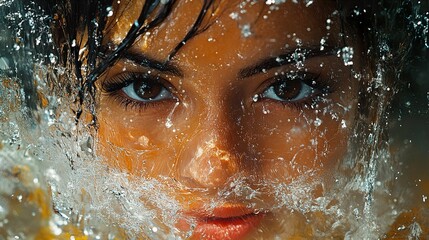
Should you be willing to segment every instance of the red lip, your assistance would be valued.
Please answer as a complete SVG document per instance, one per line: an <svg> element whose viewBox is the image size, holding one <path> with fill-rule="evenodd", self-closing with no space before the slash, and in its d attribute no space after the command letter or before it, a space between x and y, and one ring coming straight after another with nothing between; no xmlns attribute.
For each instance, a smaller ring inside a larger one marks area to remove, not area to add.
<svg viewBox="0 0 429 240"><path fill-rule="evenodd" d="M226 205L214 209L209 213L206 211L191 211L187 215L196 216L196 226L193 232L191 239L206 239L215 240L240 239L247 235L252 230L257 227L265 214L261 212L257 213L253 210L246 208L241 205Z"/></svg>

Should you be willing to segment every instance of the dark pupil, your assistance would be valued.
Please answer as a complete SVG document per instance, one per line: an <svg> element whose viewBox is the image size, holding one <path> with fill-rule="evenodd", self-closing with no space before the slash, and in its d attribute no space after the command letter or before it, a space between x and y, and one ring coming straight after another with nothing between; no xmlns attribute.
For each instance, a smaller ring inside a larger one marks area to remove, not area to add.
<svg viewBox="0 0 429 240"><path fill-rule="evenodd" d="M291 100L295 98L300 94L302 86L302 84L300 80L296 79L297 80L288 80L287 82L281 81L283 82L279 82L273 86L275 94L280 98L286 100Z"/></svg>
<svg viewBox="0 0 429 240"><path fill-rule="evenodd" d="M155 98L160 94L162 90L162 86L158 82L152 81L139 80L139 81L134 82L134 90L139 97L143 99L147 99L150 100Z"/></svg>

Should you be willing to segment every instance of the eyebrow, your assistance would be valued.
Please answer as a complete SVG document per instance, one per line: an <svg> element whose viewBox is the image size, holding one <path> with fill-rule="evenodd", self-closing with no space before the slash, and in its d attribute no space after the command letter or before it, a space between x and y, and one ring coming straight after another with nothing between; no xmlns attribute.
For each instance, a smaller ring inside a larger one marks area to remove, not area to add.
<svg viewBox="0 0 429 240"><path fill-rule="evenodd" d="M183 77L184 75L181 69L180 69L176 66L170 62L162 62L158 60L149 57L144 54L132 50L128 50L123 53L121 58L124 59L128 60L138 65L156 70L164 73L168 73L175 76L179 77Z"/></svg>
<svg viewBox="0 0 429 240"><path fill-rule="evenodd" d="M297 48L287 51L287 53L276 56L263 59L251 66L241 69L238 74L238 78L241 79L247 78L257 74L262 73L271 69L278 67L295 63L294 55L298 53L298 49L302 53L306 60L307 59L322 56L328 56L337 54L338 48L335 48L326 46L322 49L320 49L320 45L316 47L304 48Z"/></svg>

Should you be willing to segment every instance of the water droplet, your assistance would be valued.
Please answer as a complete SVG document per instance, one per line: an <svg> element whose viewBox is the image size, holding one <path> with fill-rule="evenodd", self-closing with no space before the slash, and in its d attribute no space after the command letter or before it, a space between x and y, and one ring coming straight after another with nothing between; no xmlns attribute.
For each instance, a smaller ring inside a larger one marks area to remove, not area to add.
<svg viewBox="0 0 429 240"><path fill-rule="evenodd" d="M313 125L314 123L314 126L318 127L322 124L322 120L319 118L317 118L315 119Z"/></svg>
<svg viewBox="0 0 429 240"><path fill-rule="evenodd" d="M174 125L173 124L171 119L173 114L175 110L179 104L179 102L176 102L176 103L173 108L171 112L169 114L166 120L165 125L166 128L170 128Z"/></svg>
<svg viewBox="0 0 429 240"><path fill-rule="evenodd" d="M345 47L343 48L337 52L337 56L342 58L345 66L348 66L353 65L353 60L354 51L352 47Z"/></svg>
<svg viewBox="0 0 429 240"><path fill-rule="evenodd" d="M229 16L230 18L235 20L238 19L238 13L236 12L232 12Z"/></svg>
<svg viewBox="0 0 429 240"><path fill-rule="evenodd" d="M107 17L109 17L113 16L113 11L111 6L107 7L106 9L108 13L107 12Z"/></svg>
<svg viewBox="0 0 429 240"><path fill-rule="evenodd" d="M259 96L260 95L256 94L252 97L252 101L255 102L257 102L259 100Z"/></svg>
<svg viewBox="0 0 429 240"><path fill-rule="evenodd" d="M264 115L265 113L265 115L270 113L270 110L265 108L265 106L263 106L263 111L262 109L263 113Z"/></svg>
<svg viewBox="0 0 429 240"><path fill-rule="evenodd" d="M4 57L0 57L0 70L6 70L10 69L9 64L9 63L8 59Z"/></svg>
<svg viewBox="0 0 429 240"><path fill-rule="evenodd" d="M313 4L314 1L312 0L306 0L306 7L308 7L312 4Z"/></svg>
<svg viewBox="0 0 429 240"><path fill-rule="evenodd" d="M57 59L56 56L52 53L50 53L49 56L50 61L52 64L56 63Z"/></svg>
<svg viewBox="0 0 429 240"><path fill-rule="evenodd" d="M246 38L251 36L252 35L251 28L250 24L245 24L241 26L241 32L242 36Z"/></svg>
<svg viewBox="0 0 429 240"><path fill-rule="evenodd" d="M277 5L283 3L287 2L285 1L287 0L266 0L265 4L270 5Z"/></svg>

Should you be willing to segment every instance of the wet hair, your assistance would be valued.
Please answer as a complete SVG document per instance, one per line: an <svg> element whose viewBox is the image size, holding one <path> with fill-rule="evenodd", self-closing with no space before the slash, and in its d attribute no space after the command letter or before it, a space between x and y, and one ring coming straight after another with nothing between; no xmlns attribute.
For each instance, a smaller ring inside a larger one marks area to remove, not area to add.
<svg viewBox="0 0 429 240"><path fill-rule="evenodd" d="M74 70L73 74L79 83L79 99L82 105L84 98L89 97L93 98L94 94L94 83L104 71L114 64L121 56L135 41L138 37L159 25L167 18L178 1L174 0L165 1L159 0L151 0L145 1L139 16L129 30L127 34L120 44L112 51L107 54L107 47L102 45L104 39L103 32L108 22L108 13L113 10L114 1L98 0L67 0L53 3L50 11L54 17L53 28L56 35L56 41L58 45L58 52L62 60L62 64L72 66ZM208 28L209 24L204 22L205 17L216 8L217 4L214 0L204 0L200 12L193 25L184 37L171 52L165 62L169 61L189 39ZM79 52L81 48L86 48L86 54L83 58ZM80 37L86 33L88 38L85 41ZM82 70L83 62L86 62L84 71L86 74L85 77ZM80 108L77 113L77 118L79 118L82 111Z"/></svg>
<svg viewBox="0 0 429 240"><path fill-rule="evenodd" d="M90 87L108 67L112 66L125 50L131 46L139 36L156 27L167 18L178 1L174 0L149 0L145 1L139 16L129 30L126 36L116 48L107 55L101 57L100 53L106 53L106 46L103 46L103 32L108 21L109 14L115 1L99 0L72 0L56 1L49 0L41 2L53 17L53 27L58 48L58 53L64 65L70 61L74 68L74 76ZM409 16L413 15L412 1L389 1L337 1L342 13L343 24L357 31L360 39L371 52L367 55L374 59L383 59L387 66L402 66L409 44L406 39L410 39L409 36L397 36L411 33L408 31L391 31L397 28L409 31ZM219 4L219 0L204 0L199 14L190 30L172 51L166 61L171 59L189 39L208 28L209 24L203 24L205 18L216 9ZM84 47L87 51L86 57L82 57L78 51ZM384 39L389 48L378 49ZM86 62L85 77L82 71L82 62ZM87 35L85 42L80 36ZM394 38L396 42L387 43ZM388 63L394 59L395 64Z"/></svg>
<svg viewBox="0 0 429 240"><path fill-rule="evenodd" d="M80 107L84 104L84 98L93 103L86 106L92 111L95 119L94 102L94 83L104 71L114 64L129 47L133 45L138 37L161 24L170 14L179 1L175 0L148 0L144 2L141 12L123 40L111 51L107 51L108 46L104 46L103 32L107 26L109 14L116 1L98 0L69 0L59 1L47 0L43 3L53 17L53 29L58 49L58 54L63 65L68 69L73 69L72 76L76 79L79 90ZM394 93L395 85L400 83L399 78L402 68L413 41L413 30L410 26L410 16L413 16L413 4L412 0L402 1L381 0L377 1L364 1L360 0L344 1L337 0L343 27L343 34L346 29L356 35L351 37L360 40L365 50L361 53L366 62L365 77L368 81L361 81L362 89L370 89L371 91L362 90L359 101L359 109L361 120L371 122L377 117L379 98L384 97L383 102L389 102ZM216 9L221 1L217 0L203 0L200 12L193 25L184 37L171 52L165 61L170 61L186 42L210 26L210 21L206 21ZM377 76L382 73L385 77L384 88L380 87ZM76 111L78 120L82 112L81 108ZM80 54L81 49L85 49L84 55ZM396 29L402 29L402 31L393 31ZM88 39L82 39L83 34ZM347 43L345 39L344 43L345 47Z"/></svg>

